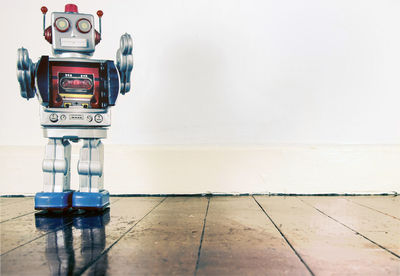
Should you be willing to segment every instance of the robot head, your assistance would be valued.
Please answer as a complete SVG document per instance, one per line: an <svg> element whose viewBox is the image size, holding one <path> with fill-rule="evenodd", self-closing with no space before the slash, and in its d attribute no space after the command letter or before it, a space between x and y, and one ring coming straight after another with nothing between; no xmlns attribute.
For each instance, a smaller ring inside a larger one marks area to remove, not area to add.
<svg viewBox="0 0 400 276"><path fill-rule="evenodd" d="M65 7L65 12L53 12L51 16L51 25L44 30L45 39L52 45L53 53L56 55L67 53L76 53L91 56L95 50L95 46L101 41L101 34L94 29L94 16L89 14L78 13L78 7L73 4L67 4ZM47 11L47 7L42 7L42 12L44 15L44 26L45 24L45 15ZM98 11L99 20L101 25L101 16L103 15L102 11Z"/></svg>

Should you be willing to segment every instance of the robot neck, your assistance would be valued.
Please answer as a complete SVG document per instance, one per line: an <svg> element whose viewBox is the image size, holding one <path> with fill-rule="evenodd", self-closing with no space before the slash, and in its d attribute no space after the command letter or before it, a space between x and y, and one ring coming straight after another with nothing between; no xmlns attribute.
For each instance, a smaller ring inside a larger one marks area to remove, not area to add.
<svg viewBox="0 0 400 276"><path fill-rule="evenodd" d="M92 53L88 54L73 52L62 52L60 53L54 53L54 56L58 57L67 58L82 58L87 59L91 57Z"/></svg>

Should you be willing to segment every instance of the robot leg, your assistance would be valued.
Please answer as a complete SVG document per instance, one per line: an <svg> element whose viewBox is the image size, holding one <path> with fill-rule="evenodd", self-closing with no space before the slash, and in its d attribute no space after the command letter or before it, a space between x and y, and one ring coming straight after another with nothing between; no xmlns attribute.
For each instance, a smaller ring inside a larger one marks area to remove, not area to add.
<svg viewBox="0 0 400 276"><path fill-rule="evenodd" d="M104 147L100 139L83 139L83 143L78 164L78 170L80 182L80 191L73 194L72 205L75 208L93 210L101 210L109 205L109 192L103 189L103 171Z"/></svg>
<svg viewBox="0 0 400 276"><path fill-rule="evenodd" d="M44 177L44 181L43 192L37 193L35 196L35 209L40 210L66 210L71 207L72 199L72 192L70 189L70 170L71 146L68 140L57 138L50 138L45 150L45 157L42 164L42 168Z"/></svg>

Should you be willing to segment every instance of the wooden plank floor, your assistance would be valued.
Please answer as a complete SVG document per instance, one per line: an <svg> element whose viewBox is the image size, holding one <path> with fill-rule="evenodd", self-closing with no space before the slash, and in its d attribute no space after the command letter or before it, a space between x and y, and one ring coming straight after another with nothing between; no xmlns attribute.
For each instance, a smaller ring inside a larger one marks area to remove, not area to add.
<svg viewBox="0 0 400 276"><path fill-rule="evenodd" d="M245 196L235 197L216 196L212 197L112 197L111 209L101 214L78 214L62 216L46 216L33 210L33 198L0 198L0 247L1 275L224 275L400 275L400 197L388 196L322 197Z"/></svg>

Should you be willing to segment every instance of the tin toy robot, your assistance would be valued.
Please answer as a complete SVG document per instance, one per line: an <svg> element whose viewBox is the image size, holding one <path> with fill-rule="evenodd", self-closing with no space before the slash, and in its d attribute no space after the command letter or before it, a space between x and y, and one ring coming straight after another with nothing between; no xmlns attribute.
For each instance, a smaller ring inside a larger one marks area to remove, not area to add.
<svg viewBox="0 0 400 276"><path fill-rule="evenodd" d="M95 50L95 46L101 41L101 19L103 12L99 10L97 14L99 18L99 32L94 29L94 15L79 13L77 5L67 4L64 12L53 12L51 16L51 25L46 28L45 20L47 11L46 7L41 8L43 15L43 36L51 44L54 57L42 56L36 64L32 62L26 49L18 48L17 75L20 86L21 97L28 99L33 98L36 94L41 105L40 110L40 121L43 128L44 137L48 138L42 167L44 176L43 192L35 194L35 210L66 210L73 209L101 210L109 205L109 193L103 187L103 161L104 151L101 139L107 137L107 129L111 124L111 118L110 107L115 105L119 93L124 94L130 91L130 77L133 66L132 47L132 39L128 33L121 36L120 47L117 52L116 65L111 60L95 60L90 58ZM79 182L79 191L70 191L70 172L71 148L70 141L74 142L83 141L78 164Z"/></svg>

